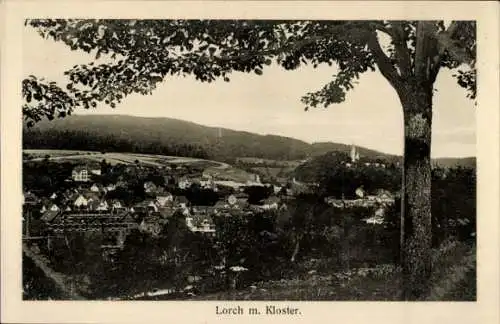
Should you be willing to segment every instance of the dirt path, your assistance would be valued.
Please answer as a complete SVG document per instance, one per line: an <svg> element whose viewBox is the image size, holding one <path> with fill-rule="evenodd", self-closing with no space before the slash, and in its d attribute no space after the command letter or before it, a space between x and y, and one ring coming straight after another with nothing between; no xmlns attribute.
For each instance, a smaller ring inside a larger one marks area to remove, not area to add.
<svg viewBox="0 0 500 324"><path fill-rule="evenodd" d="M67 276L60 273L54 271L47 263L44 257L33 251L25 244L23 244L23 252L27 257L31 259L36 266L41 269L46 276L53 281L56 286L64 295L65 299L72 300L86 300L72 289L67 285L68 280Z"/></svg>

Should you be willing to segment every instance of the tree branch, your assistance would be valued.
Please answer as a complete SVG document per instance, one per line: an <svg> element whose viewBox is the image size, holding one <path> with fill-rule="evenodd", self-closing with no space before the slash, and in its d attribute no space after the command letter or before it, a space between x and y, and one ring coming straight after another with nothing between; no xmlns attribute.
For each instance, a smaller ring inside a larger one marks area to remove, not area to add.
<svg viewBox="0 0 500 324"><path fill-rule="evenodd" d="M434 22L424 21L419 21L417 25L416 34L415 63L415 68L414 72L416 77L421 81L432 81L433 72L432 69L436 64L434 61L439 57L435 38L437 27Z"/></svg>
<svg viewBox="0 0 500 324"><path fill-rule="evenodd" d="M392 22L393 28L391 29L395 32L392 33L394 47L395 45L396 56L402 77L405 78L411 75L412 71L411 70L411 62L410 53L406 43L406 38L404 32L403 27L400 22Z"/></svg>
<svg viewBox="0 0 500 324"><path fill-rule="evenodd" d="M312 36L299 40L295 40L287 44L284 44L278 47L260 51L249 51L246 53L235 55L222 56L216 57L217 60L222 61L246 60L261 56L269 56L278 55L287 52L291 52L299 50L305 46L313 44L317 42L326 40L337 34L343 36L350 32L358 32L363 35L367 35L374 27L386 33L388 32L384 25L380 23L374 22L370 24L371 29L362 27L361 23L354 21L350 21L339 25L332 26L328 29L329 35L325 36ZM240 53L242 51L236 51Z"/></svg>
<svg viewBox="0 0 500 324"><path fill-rule="evenodd" d="M389 82L393 87L397 89L401 82L400 76L398 74L395 68L392 64L389 58L385 54L382 49L378 40L375 32L368 38L368 46L375 58L375 61L381 73Z"/></svg>
<svg viewBox="0 0 500 324"><path fill-rule="evenodd" d="M463 51L456 46L455 46L452 38L457 30L458 30L459 24L457 21L452 21L448 27L445 32L441 32L436 35L438 55L433 59L433 65L431 69L430 77L431 81L435 81L439 72L441 66L441 62L444 56L446 50L448 50L449 54L458 61L462 63L473 61L473 59L467 56L466 51Z"/></svg>
<svg viewBox="0 0 500 324"><path fill-rule="evenodd" d="M257 52L253 51L249 51L246 53L237 55L233 55L214 57L217 61L227 61L248 60L256 57L263 56L269 56L278 55L290 51L295 51L300 49L303 47L325 39L325 37L315 36L313 37L309 37L300 41L295 41L291 43L275 48L264 50Z"/></svg>

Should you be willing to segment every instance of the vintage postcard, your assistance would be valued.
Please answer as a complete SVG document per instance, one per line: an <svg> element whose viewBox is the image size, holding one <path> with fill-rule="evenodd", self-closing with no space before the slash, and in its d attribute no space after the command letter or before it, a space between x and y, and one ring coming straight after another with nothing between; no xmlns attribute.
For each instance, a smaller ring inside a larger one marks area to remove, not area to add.
<svg viewBox="0 0 500 324"><path fill-rule="evenodd" d="M3 8L2 75L2 323L122 323L182 321L190 323L212 323L220 321L387 322L494 323L498 321L499 130L498 83L498 4L491 2L235 2L72 1L6 2Z"/></svg>

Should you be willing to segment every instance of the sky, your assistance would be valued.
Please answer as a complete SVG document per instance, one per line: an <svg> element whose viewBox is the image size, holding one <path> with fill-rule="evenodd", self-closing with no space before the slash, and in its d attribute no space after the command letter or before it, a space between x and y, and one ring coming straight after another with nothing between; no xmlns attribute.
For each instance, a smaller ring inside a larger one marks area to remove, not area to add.
<svg viewBox="0 0 500 324"><path fill-rule="evenodd" d="M263 134L272 134L296 138L310 143L329 141L357 145L393 154L403 154L403 126L401 105L395 91L378 71L363 74L354 89L349 92L344 103L331 105L328 109L318 108L305 111L299 98L308 92L318 90L332 78L336 71L334 67L304 67L290 72L274 65L264 69L263 75L232 73L230 82L217 81L209 84L196 81L193 77L168 77L149 97L135 94L128 97L114 109L103 104L92 110L74 110L78 114L118 114L148 117L167 117L190 121L204 125L228 128ZM476 120L474 102L466 98L466 92L457 85L451 71L441 69L435 84L433 122L433 133L431 153L432 157L459 157L476 155ZM25 76L34 75L65 85L63 72L76 64L84 64L93 61L93 57L82 51L71 51L65 44L41 38L32 27L25 27L23 35L23 72Z"/></svg>

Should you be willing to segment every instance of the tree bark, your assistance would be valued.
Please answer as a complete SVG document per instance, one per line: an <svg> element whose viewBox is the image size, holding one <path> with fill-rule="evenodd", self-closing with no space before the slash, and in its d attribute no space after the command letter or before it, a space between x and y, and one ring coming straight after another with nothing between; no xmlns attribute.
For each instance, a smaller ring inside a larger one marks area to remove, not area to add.
<svg viewBox="0 0 500 324"><path fill-rule="evenodd" d="M401 227L402 233L403 299L408 300L417 300L425 297L429 290L429 280L431 272L431 250L432 244L431 207L431 158L432 94L433 88L431 82L420 82L414 79L408 81L403 90L399 91L404 111L404 164L402 204L404 207Z"/></svg>
<svg viewBox="0 0 500 324"><path fill-rule="evenodd" d="M416 28L416 41L413 59L409 67L411 71L403 71L408 69L406 60L401 67L401 57L405 60L410 53L405 53L406 49L403 43L395 41L398 47L399 65L399 72L383 51L378 41L375 32L368 41L368 46L374 55L375 61L381 73L389 82L397 92L403 107L404 119L404 146L403 176L401 202L401 261L403 269L403 299L408 300L422 299L427 294L431 269L432 230L431 225L431 163L430 156L431 144L432 102L433 84L439 71L441 58L436 37L437 27L435 21L418 21Z"/></svg>

